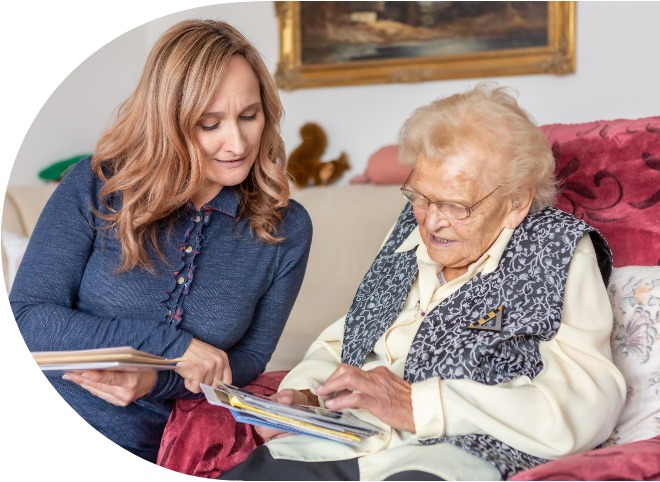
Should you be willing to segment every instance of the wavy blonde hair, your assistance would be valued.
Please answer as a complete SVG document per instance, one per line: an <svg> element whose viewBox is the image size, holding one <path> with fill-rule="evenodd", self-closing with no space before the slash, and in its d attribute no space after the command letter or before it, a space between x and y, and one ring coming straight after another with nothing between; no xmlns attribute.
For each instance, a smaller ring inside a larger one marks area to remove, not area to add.
<svg viewBox="0 0 660 482"><path fill-rule="evenodd" d="M438 99L425 106L418 108L404 124L399 135L400 159L404 164L414 165L420 153L429 159L439 159L457 153L469 153L473 155L485 156L501 160L502 169L497 172L484 172L489 190L501 185L498 195L504 197L513 196L528 185L536 190L530 210L535 211L553 205L557 194L557 182L555 176L555 162L548 140L538 127L530 114L520 107L512 90L489 82L484 82L465 92Z"/></svg>
<svg viewBox="0 0 660 482"><path fill-rule="evenodd" d="M119 273L139 266L152 271L149 247L164 260L158 236L163 221L191 200L203 185L206 179L204 154L194 137L194 130L202 114L212 100L230 59L235 55L242 55L253 70L259 82L265 120L258 156L246 180L241 183L239 216L249 219L251 231L268 243L276 243L283 240L277 236L277 227L288 204L289 191L284 144L279 131L283 110L276 86L258 51L236 29L224 22L209 20L187 20L173 26L159 38L149 55L135 91L120 105L115 123L99 139L92 161L94 173L106 183L99 194L105 210L100 216L107 221L109 228L116 228L122 251ZM121 207L114 210L109 199L119 194Z"/></svg>

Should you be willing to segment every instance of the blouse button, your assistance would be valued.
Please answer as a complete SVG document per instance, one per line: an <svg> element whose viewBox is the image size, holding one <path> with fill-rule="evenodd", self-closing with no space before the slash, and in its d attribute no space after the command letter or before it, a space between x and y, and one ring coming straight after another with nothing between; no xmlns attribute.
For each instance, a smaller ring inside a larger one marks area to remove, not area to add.
<svg viewBox="0 0 660 482"><path fill-rule="evenodd" d="M184 250L187 253L191 253L193 250L191 246L186 246Z"/></svg>
<svg viewBox="0 0 660 482"><path fill-rule="evenodd" d="M195 223L197 223L201 221L201 216L199 215L195 215L194 220Z"/></svg>
<svg viewBox="0 0 660 482"><path fill-rule="evenodd" d="M185 279L183 276L179 276L176 281L180 285L184 283Z"/></svg>
<svg viewBox="0 0 660 482"><path fill-rule="evenodd" d="M172 311L170 310L168 310L166 316L168 318L170 318L172 315Z"/></svg>

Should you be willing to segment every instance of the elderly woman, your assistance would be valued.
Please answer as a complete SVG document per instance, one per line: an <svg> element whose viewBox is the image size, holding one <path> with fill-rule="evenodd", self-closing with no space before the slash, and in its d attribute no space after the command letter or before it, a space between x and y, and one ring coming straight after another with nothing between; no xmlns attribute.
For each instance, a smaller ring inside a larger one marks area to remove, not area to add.
<svg viewBox="0 0 660 482"><path fill-rule="evenodd" d="M609 339L613 319L605 287L612 267L610 249L597 231L572 216L551 207L556 193L553 158L547 140L507 89L481 85L471 91L441 99L417 110L403 127L400 138L401 160L415 167L401 189L408 203L360 286L347 315L326 329L309 349L303 361L286 376L274 398L285 403L302 403L349 411L386 429L384 434L371 437L356 447L258 427L258 431L268 443L252 452L246 461L224 474L222 478L279 480L330 479L348 480L501 479L550 459L595 447L610 435L625 397L624 379L611 361Z"/></svg>

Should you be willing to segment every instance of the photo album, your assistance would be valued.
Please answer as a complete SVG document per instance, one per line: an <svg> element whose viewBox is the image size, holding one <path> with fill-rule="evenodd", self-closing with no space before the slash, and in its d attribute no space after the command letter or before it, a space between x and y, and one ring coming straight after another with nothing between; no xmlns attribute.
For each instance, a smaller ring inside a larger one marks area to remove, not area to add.
<svg viewBox="0 0 660 482"><path fill-rule="evenodd" d="M59 351L35 352L31 353L41 370L48 376L60 376L66 372L79 372L87 370L101 370L108 369L128 371L149 369L154 370L173 370L181 359L168 359L128 347L114 347L95 349Z"/></svg>
<svg viewBox="0 0 660 482"><path fill-rule="evenodd" d="M218 387L200 384L208 402L229 409L232 414L237 421L254 425L266 426L294 433L306 434L324 438L351 445L359 444L363 439L382 432L378 427L363 421L351 414L303 405L287 405L263 396L250 393L228 384L218 383Z"/></svg>

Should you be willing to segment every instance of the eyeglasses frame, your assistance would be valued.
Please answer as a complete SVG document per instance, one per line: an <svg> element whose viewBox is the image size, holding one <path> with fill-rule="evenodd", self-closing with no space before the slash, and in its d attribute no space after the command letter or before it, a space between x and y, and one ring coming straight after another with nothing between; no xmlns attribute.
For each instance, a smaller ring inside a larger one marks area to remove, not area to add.
<svg viewBox="0 0 660 482"><path fill-rule="evenodd" d="M468 214L462 218L451 218L458 221L468 219L480 204L481 204L501 187L503 186L501 184L484 197L468 207L457 203L442 201L432 201L422 194L421 194L406 187L415 169L413 169L406 180L400 188L402 194L406 201L412 203L409 198L405 195L404 191L411 193L423 199L427 202L427 206L421 209L427 210L431 204L436 205L440 212L444 212L437 206L440 204L451 204L459 206L465 209Z"/></svg>

